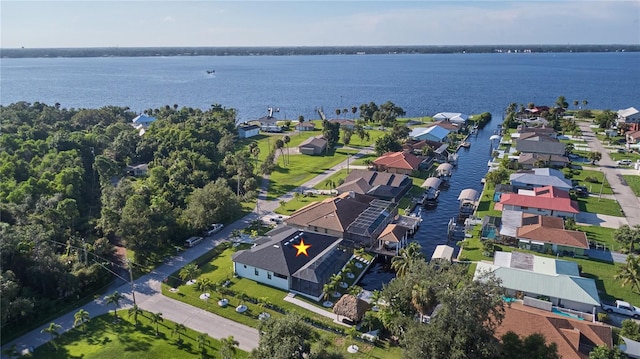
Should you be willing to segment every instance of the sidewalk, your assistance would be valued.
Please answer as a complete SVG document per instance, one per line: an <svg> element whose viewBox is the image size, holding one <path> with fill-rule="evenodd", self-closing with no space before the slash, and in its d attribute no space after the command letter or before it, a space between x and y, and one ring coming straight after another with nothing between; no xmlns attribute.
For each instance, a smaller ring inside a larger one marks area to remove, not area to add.
<svg viewBox="0 0 640 359"><path fill-rule="evenodd" d="M603 158L598 162L599 170L603 172L614 193L615 198L621 206L629 226L640 225L640 199L636 196L628 185L622 183L621 169L617 168L617 164L610 157L608 152L594 134L588 122L578 122L580 128L583 134L583 138L587 143L592 151L600 152Z"/></svg>

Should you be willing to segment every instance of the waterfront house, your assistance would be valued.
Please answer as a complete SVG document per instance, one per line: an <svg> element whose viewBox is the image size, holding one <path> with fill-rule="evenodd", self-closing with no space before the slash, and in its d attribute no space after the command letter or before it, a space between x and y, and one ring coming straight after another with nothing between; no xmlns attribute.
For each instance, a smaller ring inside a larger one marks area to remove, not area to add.
<svg viewBox="0 0 640 359"><path fill-rule="evenodd" d="M373 246L379 234L383 231L387 224L391 223L397 213L397 204L390 201L385 201L366 195L349 192L321 201L312 203L292 213L290 217L284 220L285 224L307 231L322 233L342 238L369 247Z"/></svg>
<svg viewBox="0 0 640 359"><path fill-rule="evenodd" d="M339 124L341 129L354 129L355 125L355 121L354 120L344 119L330 119L329 122L332 123L337 123Z"/></svg>
<svg viewBox="0 0 640 359"><path fill-rule="evenodd" d="M611 326L601 323L596 323L528 306L515 302L505 307L504 317L500 325L496 328L495 337L500 340L509 330L522 338L535 334L543 334L547 343L556 343L557 351L562 359L588 359L590 351L597 346L605 346L613 349L613 338Z"/></svg>
<svg viewBox="0 0 640 359"><path fill-rule="evenodd" d="M468 115L460 113L446 112L441 112L441 113L434 114L433 119L437 121L447 121L456 124L460 126L463 126L467 124L469 117Z"/></svg>
<svg viewBox="0 0 640 359"><path fill-rule="evenodd" d="M510 175L510 184L515 189L530 189L548 186L552 186L563 190L568 191L573 188L571 181L566 179L561 171L549 168L535 168L531 170L520 171Z"/></svg>
<svg viewBox="0 0 640 359"><path fill-rule="evenodd" d="M300 294L318 301L322 295L323 285L328 283L331 275L339 272L349 260L352 254L351 249L342 245L343 240L341 238L313 232L308 232L293 228L287 228L270 237L260 240L258 244L250 249L238 251L232 255L234 273L240 277L250 279L260 283L284 290Z"/></svg>
<svg viewBox="0 0 640 359"><path fill-rule="evenodd" d="M238 126L238 137L242 139L243 138L248 138L259 135L260 127L260 126L254 124L252 125L245 123Z"/></svg>
<svg viewBox="0 0 640 359"><path fill-rule="evenodd" d="M522 153L535 153L540 154L561 155L565 155L565 144L558 140L545 135L528 135L522 134L516 141L516 150Z"/></svg>
<svg viewBox="0 0 640 359"><path fill-rule="evenodd" d="M425 155L429 152L431 152L434 159L439 162L446 162L449 157L448 149L448 145L445 143L435 141L423 140L415 140L407 139L403 145L403 151L412 153L419 156L421 155ZM425 149L429 148L430 150Z"/></svg>
<svg viewBox="0 0 640 359"><path fill-rule="evenodd" d="M580 277L580 271L576 262L538 256L520 252L506 252L496 251L493 263L484 261L478 262L474 275L474 280L479 280L488 272L493 273L501 282L502 287L506 290L507 295L520 298L527 297L542 299L548 302L552 305L592 314L600 305L600 299L596 285L595 279Z"/></svg>
<svg viewBox="0 0 640 359"><path fill-rule="evenodd" d="M401 151L399 152L389 152L378 158L371 163L377 171L394 173L407 175L411 175L413 171L418 170L422 160L413 154L408 152Z"/></svg>
<svg viewBox="0 0 640 359"><path fill-rule="evenodd" d="M137 128L141 128L139 127L147 128L152 123L157 120L155 117L152 117L145 114L141 114L137 116L132 120L133 127Z"/></svg>
<svg viewBox="0 0 640 359"><path fill-rule="evenodd" d="M347 192L354 192L360 194L366 194L379 199L397 202L412 188L412 179L406 175L384 172L363 170L357 169L351 171L345 179L343 184L335 188L339 194Z"/></svg>
<svg viewBox="0 0 640 359"><path fill-rule="evenodd" d="M311 137L301 143L298 147L300 153L308 155L318 155L323 153L327 149L328 141L321 136L316 137Z"/></svg>
<svg viewBox="0 0 640 359"><path fill-rule="evenodd" d="M450 131L442 127L438 126L432 126L430 127L417 127L412 129L408 137L413 140L426 140L438 142L446 142L445 139L449 136Z"/></svg>
<svg viewBox="0 0 640 359"><path fill-rule="evenodd" d="M571 199L568 192L551 186L546 186L527 190L520 190L516 193L506 193L501 195L500 202L493 207L497 210L513 210L542 215L559 217L574 218L580 212L577 201Z"/></svg>
<svg viewBox="0 0 640 359"><path fill-rule="evenodd" d="M434 122L432 126L437 126L441 127L445 129L451 133L458 133L460 129L460 125L457 124L452 122L446 121L442 120L444 121L440 121Z"/></svg>
<svg viewBox="0 0 640 359"><path fill-rule="evenodd" d="M295 130L300 131L314 131L315 129L315 124L312 122L303 122L295 125Z"/></svg>
<svg viewBox="0 0 640 359"><path fill-rule="evenodd" d="M518 138L524 134L532 133L536 135L545 135L552 138L557 138L557 132L551 127L541 126L543 127L535 127L519 126L516 133L510 136L514 138Z"/></svg>
<svg viewBox="0 0 640 359"><path fill-rule="evenodd" d="M538 167L544 167L563 168L567 166L571 161L565 156L549 154L529 153L521 153L518 157L517 161L520 167L524 169L530 169Z"/></svg>
<svg viewBox="0 0 640 359"><path fill-rule="evenodd" d="M568 230L564 229L564 222L563 218L528 214L523 213L521 225L516 231L516 236L520 248L530 250L546 253L550 251L554 253L585 256L585 250L589 250L589 242L585 233L580 231Z"/></svg>
<svg viewBox="0 0 640 359"><path fill-rule="evenodd" d="M633 107L628 107L630 108L618 110L617 112L618 122L630 124L628 123L640 123L640 111Z"/></svg>
<svg viewBox="0 0 640 359"><path fill-rule="evenodd" d="M282 126L278 125L278 119L273 116L273 112L279 112L279 108L275 109L269 106L267 116L263 116L256 121L260 124L261 131L268 132L282 132Z"/></svg>

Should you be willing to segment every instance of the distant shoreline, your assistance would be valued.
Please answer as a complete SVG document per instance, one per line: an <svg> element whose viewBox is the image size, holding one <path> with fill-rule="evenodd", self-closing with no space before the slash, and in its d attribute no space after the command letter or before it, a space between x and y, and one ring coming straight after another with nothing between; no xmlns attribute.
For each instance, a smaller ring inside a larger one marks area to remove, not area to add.
<svg viewBox="0 0 640 359"><path fill-rule="evenodd" d="M610 45L487 45L465 46L460 45L452 46L328 46L324 47L304 46L276 47L130 47L60 48L14 48L0 49L0 58L43 58L66 57L139 57L162 56L288 56L311 55L370 55L393 54L416 54L491 53L572 53L595 52L640 52L640 44L630 45L612 44Z"/></svg>

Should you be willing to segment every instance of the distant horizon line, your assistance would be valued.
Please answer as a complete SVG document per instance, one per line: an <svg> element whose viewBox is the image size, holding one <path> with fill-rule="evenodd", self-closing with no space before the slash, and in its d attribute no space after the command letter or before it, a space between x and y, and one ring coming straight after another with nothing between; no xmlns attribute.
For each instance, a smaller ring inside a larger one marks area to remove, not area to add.
<svg viewBox="0 0 640 359"><path fill-rule="evenodd" d="M598 44L594 43L590 44L586 43L576 44L539 44L531 43L529 44L483 44L435 45L220 45L222 46L213 45L209 46L205 45L187 45L157 46L121 46L117 45L111 46L95 46L63 47L59 46L51 47L0 47L0 50L38 50L97 49L165 49L188 48L220 49L223 48L266 48L270 49L285 48L432 48L463 47L504 47L508 46L519 47L531 46L538 47L593 47L616 46L623 46L640 47L640 43L614 43Z"/></svg>

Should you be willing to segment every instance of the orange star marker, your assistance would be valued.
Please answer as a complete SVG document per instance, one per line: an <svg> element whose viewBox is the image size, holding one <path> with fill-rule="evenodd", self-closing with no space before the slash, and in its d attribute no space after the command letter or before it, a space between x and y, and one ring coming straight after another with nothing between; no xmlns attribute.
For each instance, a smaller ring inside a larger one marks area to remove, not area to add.
<svg viewBox="0 0 640 359"><path fill-rule="evenodd" d="M297 252L296 257L300 255L301 254L303 254L308 257L308 254L307 249L312 246L311 245L305 244L303 239L301 239L299 244L295 245L292 246L297 249Z"/></svg>

